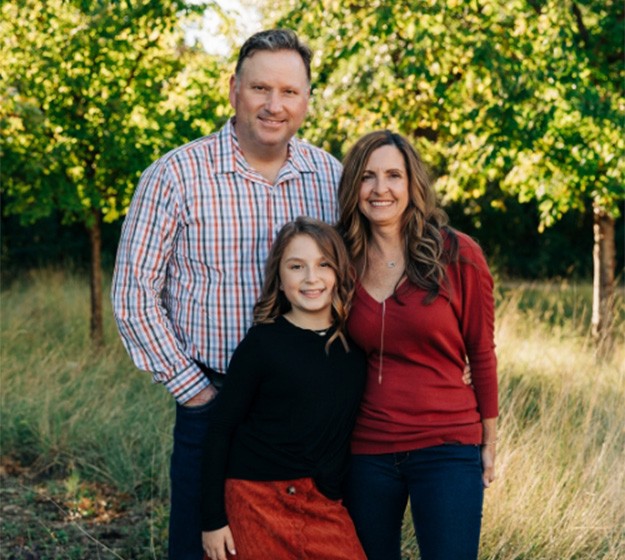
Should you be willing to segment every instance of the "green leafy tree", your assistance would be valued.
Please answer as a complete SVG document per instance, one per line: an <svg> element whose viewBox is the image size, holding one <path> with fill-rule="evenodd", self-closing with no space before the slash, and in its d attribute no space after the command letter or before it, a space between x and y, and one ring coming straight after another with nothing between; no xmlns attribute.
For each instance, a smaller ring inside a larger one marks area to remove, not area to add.
<svg viewBox="0 0 625 560"><path fill-rule="evenodd" d="M592 330L601 340L611 324L611 305L615 281L615 221L625 198L625 144L622 127L625 105L622 86L625 75L623 48L623 4L614 0L373 0L369 1L293 0L262 5L269 24L292 27L308 39L316 52L314 117L308 121L307 137L340 155L360 134L379 127L391 127L411 137L437 175L437 187L445 201L462 202L478 221L484 203L505 210L507 196L516 196L521 202L535 201L540 211L540 228L550 227L569 211L592 211L595 217L595 307Z"/></svg>
<svg viewBox="0 0 625 560"><path fill-rule="evenodd" d="M3 46L0 61L0 123L4 212L19 215L25 224L58 211L66 223L77 221L85 226L91 242L91 335L97 346L102 343L101 223L118 219L125 212L141 171L165 150L210 131L225 119L226 92L220 61L186 45L181 20L201 13L207 3L195 2L192 8L181 0L98 2L74 0L23 0L4 3L1 9L0 42Z"/></svg>

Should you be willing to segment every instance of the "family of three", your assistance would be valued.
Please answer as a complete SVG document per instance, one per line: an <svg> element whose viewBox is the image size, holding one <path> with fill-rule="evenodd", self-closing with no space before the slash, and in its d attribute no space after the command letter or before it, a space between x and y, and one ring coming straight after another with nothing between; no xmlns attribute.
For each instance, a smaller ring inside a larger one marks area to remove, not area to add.
<svg viewBox="0 0 625 560"><path fill-rule="evenodd" d="M422 560L477 559L484 489L495 477L497 390L492 277L477 243L449 226L418 153L403 136L384 130L367 134L355 142L341 164L329 154L295 137L309 107L311 50L289 30L277 29L256 33L242 46L229 89L234 115L220 131L171 151L144 171L122 229L111 298L122 339L135 364L165 386L177 402L172 458L169 556L171 560L231 559L400 560L401 528L408 501ZM464 374L470 364L470 384Z"/></svg>

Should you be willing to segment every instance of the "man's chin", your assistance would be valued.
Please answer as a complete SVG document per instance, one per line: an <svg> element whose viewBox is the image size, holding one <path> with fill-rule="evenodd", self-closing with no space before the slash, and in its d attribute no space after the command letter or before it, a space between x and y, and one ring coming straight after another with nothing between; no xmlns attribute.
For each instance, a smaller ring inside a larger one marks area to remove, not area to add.
<svg viewBox="0 0 625 560"><path fill-rule="evenodd" d="M283 132L279 133L270 134L264 133L258 135L257 139L259 143L268 147L274 147L287 144L291 136Z"/></svg>

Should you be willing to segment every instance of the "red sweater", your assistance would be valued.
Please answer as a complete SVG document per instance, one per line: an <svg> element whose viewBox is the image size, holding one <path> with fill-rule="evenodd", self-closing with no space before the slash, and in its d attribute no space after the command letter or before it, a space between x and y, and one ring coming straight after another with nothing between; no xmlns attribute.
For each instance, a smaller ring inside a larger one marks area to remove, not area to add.
<svg viewBox="0 0 625 560"><path fill-rule="evenodd" d="M398 287L396 294L381 303L372 298L360 284L357 289L348 324L350 336L366 352L368 359L367 383L352 440L352 453L375 454L405 451L453 442L478 445L482 440L481 418L492 418L498 415L497 379L494 334L493 282L481 249L474 241L464 234L457 232L459 244L459 261L450 265L447 270L451 290L445 290L429 305L423 304L425 291L406 281ZM465 385L462 379L466 356L470 361L473 387Z"/></svg>

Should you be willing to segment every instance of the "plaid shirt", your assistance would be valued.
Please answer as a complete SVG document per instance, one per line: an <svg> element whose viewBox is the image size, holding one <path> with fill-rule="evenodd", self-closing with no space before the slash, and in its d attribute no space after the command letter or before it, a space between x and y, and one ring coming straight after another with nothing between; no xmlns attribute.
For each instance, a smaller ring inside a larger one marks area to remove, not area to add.
<svg viewBox="0 0 625 560"><path fill-rule="evenodd" d="M273 240L283 224L303 214L331 223L337 219L336 193L341 171L340 163L326 152L293 138L289 144L289 155L273 186L248 165L238 144L231 120L220 131L175 149L151 165L142 175L123 226L113 280L112 299L116 319L124 345L138 368L152 372L154 381L163 383L179 403L184 403L210 383L196 364L196 360L219 372L225 372L232 353L251 325L253 306L261 290L264 264Z"/></svg>

